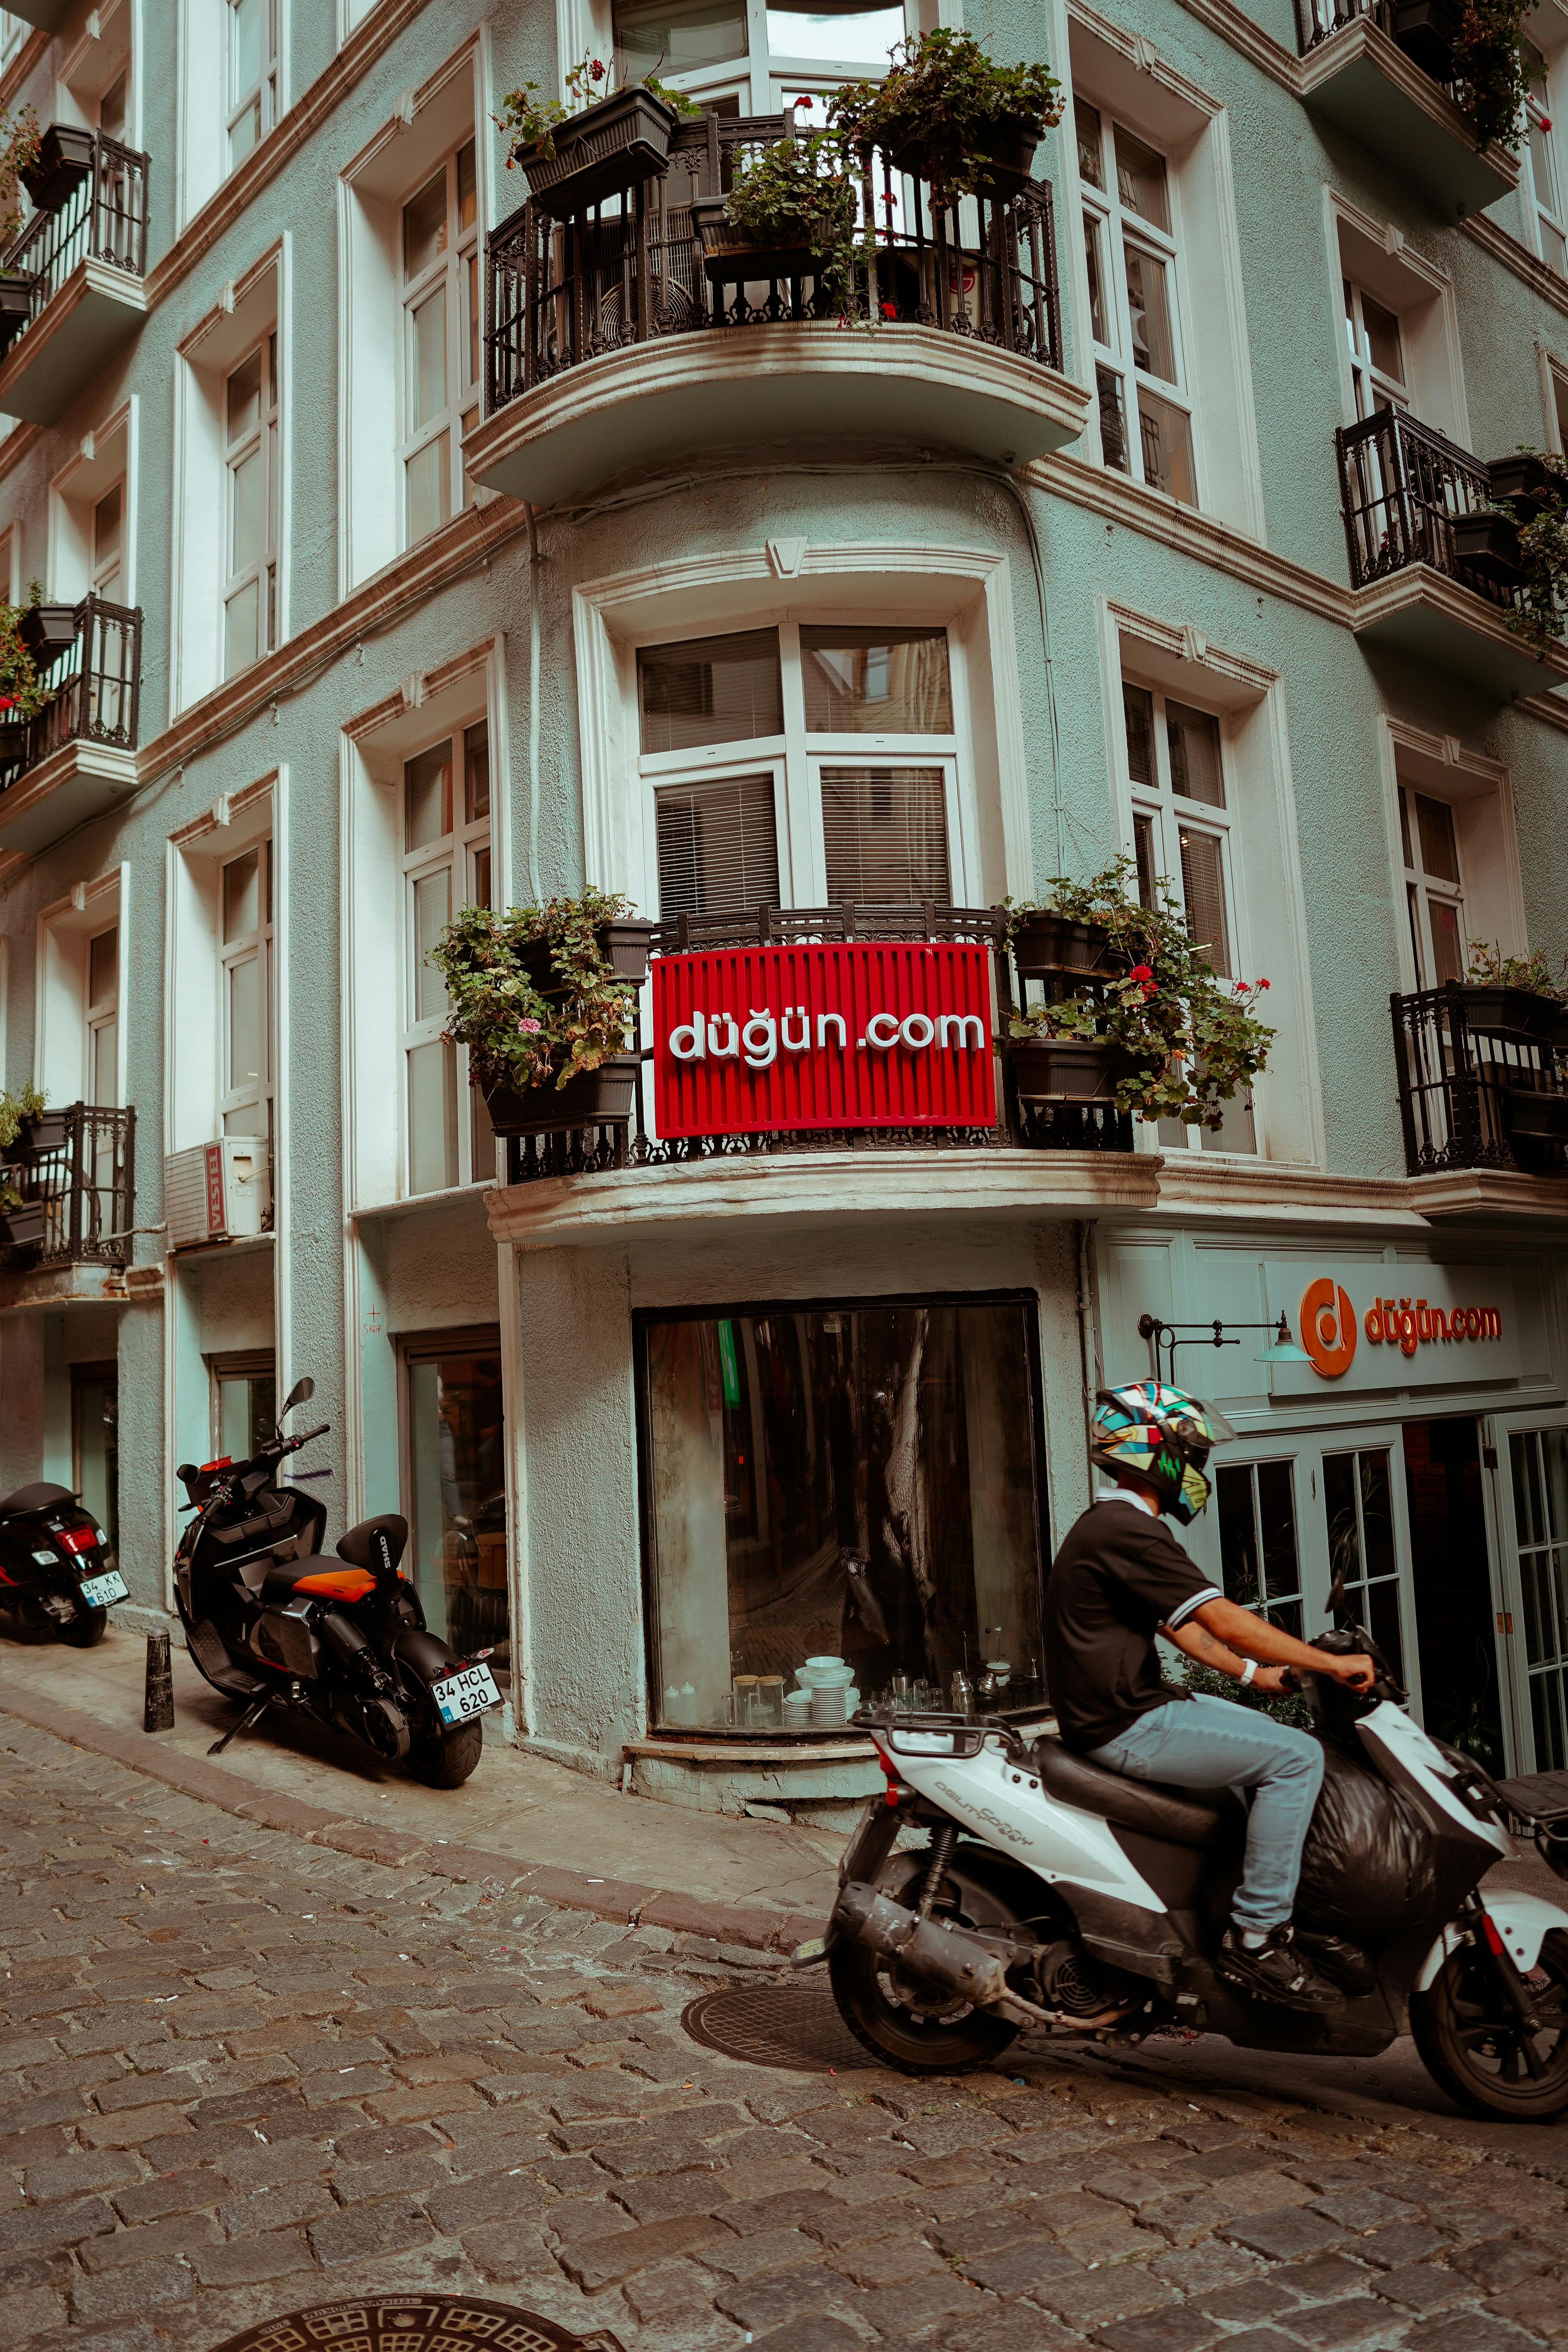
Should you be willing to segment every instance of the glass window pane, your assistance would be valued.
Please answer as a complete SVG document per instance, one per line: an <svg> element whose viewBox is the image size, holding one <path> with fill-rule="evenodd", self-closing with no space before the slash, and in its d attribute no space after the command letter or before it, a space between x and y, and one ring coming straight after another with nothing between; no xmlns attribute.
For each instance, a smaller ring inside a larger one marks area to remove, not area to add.
<svg viewBox="0 0 1568 2352"><path fill-rule="evenodd" d="M1184 824L1179 829L1183 892L1188 926L1194 940L1203 946L1216 974L1230 976L1231 961L1224 885L1222 845L1217 837Z"/></svg>
<svg viewBox="0 0 1568 2352"><path fill-rule="evenodd" d="M237 98L259 79L261 67L261 39L264 0L231 0L231 95Z"/></svg>
<svg viewBox="0 0 1568 2352"><path fill-rule="evenodd" d="M742 913L779 904L779 888L773 780L769 773L660 792L656 803L660 915Z"/></svg>
<svg viewBox="0 0 1568 2352"><path fill-rule="evenodd" d="M91 1006L102 1005L116 994L118 971L118 928L111 928L98 935L90 942L89 962L89 1002Z"/></svg>
<svg viewBox="0 0 1568 2352"><path fill-rule="evenodd" d="M654 1681L661 1721L719 1727L732 1720L733 1676L763 1676L764 1696L752 1703L770 1718L809 1656L836 1655L851 1666L865 1703L910 1703L918 1684L946 1698L952 1673L979 1659L1007 1661L1006 1706L1038 1704L1040 1542L1035 1459L1036 1407L1025 1310L1008 1305L824 1308L656 1324L647 1331L647 1418L651 1456Z"/></svg>
<svg viewBox="0 0 1568 2352"><path fill-rule="evenodd" d="M1510 1460L1517 1538L1521 1546L1532 1546L1546 1540L1549 1534L1536 1433L1517 1433L1510 1434Z"/></svg>
<svg viewBox="0 0 1568 2352"><path fill-rule="evenodd" d="M1184 503L1196 504L1190 419L1184 411L1140 386L1137 395L1144 480Z"/></svg>
<svg viewBox="0 0 1568 2352"><path fill-rule="evenodd" d="M121 549L123 487L117 483L96 505L94 512L94 562L96 570L117 560Z"/></svg>
<svg viewBox="0 0 1568 2352"><path fill-rule="evenodd" d="M470 385L478 383L480 373L480 344L482 308L479 274L479 254L477 247L466 257L464 267L464 292L466 364L465 383ZM478 420L476 415L464 417L462 428L465 435Z"/></svg>
<svg viewBox="0 0 1568 2352"><path fill-rule="evenodd" d="M268 1372L219 1374L217 1382L218 1401L217 1453L240 1463L253 1458L273 1435L276 1423L275 1374Z"/></svg>
<svg viewBox="0 0 1568 2352"><path fill-rule="evenodd" d="M1115 349L1115 337L1111 331L1105 297L1105 275L1102 259L1103 225L1098 216L1086 212L1084 218L1084 243L1093 341L1102 347Z"/></svg>
<svg viewBox="0 0 1568 2352"><path fill-rule="evenodd" d="M449 871L444 867L436 873L419 877L413 885L412 947L414 958L413 1019L417 1022L438 1017L447 1010L448 1002L443 976L438 967L427 959L451 916Z"/></svg>
<svg viewBox="0 0 1568 2352"><path fill-rule="evenodd" d="M1157 856L1155 840L1155 821L1152 815L1136 814L1133 821L1134 850L1138 879L1139 903L1152 910L1158 903L1160 877L1157 871Z"/></svg>
<svg viewBox="0 0 1568 2352"><path fill-rule="evenodd" d="M101 1107L115 1107L118 1102L117 1023L111 1018L100 1024L92 1032L90 1063L91 1102Z"/></svg>
<svg viewBox="0 0 1568 2352"><path fill-rule="evenodd" d="M105 1567L118 1567L118 1381L112 1369L73 1367L74 1484L85 1508L96 1518L108 1538Z"/></svg>
<svg viewBox="0 0 1568 2352"><path fill-rule="evenodd" d="M229 967L226 1090L236 1090L257 1082L259 1075L259 1024L258 961L255 956L248 956Z"/></svg>
<svg viewBox="0 0 1568 2352"><path fill-rule="evenodd" d="M408 1051L408 1180L411 1194L448 1189L458 1181L456 1050L447 1040L437 1039Z"/></svg>
<svg viewBox="0 0 1568 2352"><path fill-rule="evenodd" d="M260 600L260 583L253 580L228 600L226 608L225 629L225 676L233 676L255 661L258 656L258 626Z"/></svg>
<svg viewBox="0 0 1568 2352"><path fill-rule="evenodd" d="M470 140L458 152L457 163L458 226L460 231L474 226L477 218L476 143Z"/></svg>
<svg viewBox="0 0 1568 2352"><path fill-rule="evenodd" d="M447 740L423 752L405 765L405 851L428 846L452 831L451 743Z"/></svg>
<svg viewBox="0 0 1568 2352"><path fill-rule="evenodd" d="M1258 1548L1254 1499L1253 1471L1251 1465L1223 1465L1215 1473L1215 1498L1220 1534L1223 1583L1226 1597L1240 1606L1257 1607L1261 1594Z"/></svg>
<svg viewBox="0 0 1568 2352"><path fill-rule="evenodd" d="M1168 747L1173 792L1184 798L1220 808L1225 805L1219 722L1214 716L1168 698L1165 707Z"/></svg>
<svg viewBox="0 0 1568 2352"><path fill-rule="evenodd" d="M417 430L447 407L447 309L446 288L444 281L415 310L413 316L414 348L412 374L413 407L409 422L410 430Z"/></svg>
<svg viewBox="0 0 1568 2352"><path fill-rule="evenodd" d="M405 282L416 279L447 249L447 172L443 165L404 207L404 265Z"/></svg>
<svg viewBox="0 0 1568 2352"><path fill-rule="evenodd" d="M822 814L828 900L872 904L931 902L943 905L951 902L943 772L940 769L834 767L821 772Z"/></svg>
<svg viewBox="0 0 1568 2352"><path fill-rule="evenodd" d="M1331 1577L1342 1574L1348 1584L1358 1581L1362 1574L1360 1535L1356 1507L1354 1458L1352 1454L1324 1454L1322 1461L1324 1505L1330 1556Z"/></svg>
<svg viewBox="0 0 1568 2352"><path fill-rule="evenodd" d="M508 1656L507 1540L504 1424L499 1347L447 1351L435 1360L412 1360L407 1367L412 1504L408 1567L431 1628L466 1657L483 1648L496 1650L489 1664L504 1680Z"/></svg>
<svg viewBox="0 0 1568 2352"><path fill-rule="evenodd" d="M1292 1468L1289 1461L1273 1461L1258 1465L1258 1501L1266 1591L1270 1599L1296 1595L1300 1583L1297 1539Z"/></svg>
<svg viewBox="0 0 1568 2352"><path fill-rule="evenodd" d="M871 0L871 5L860 5L860 0L844 0L826 12L768 6L766 13L768 47L772 58L820 59L869 67L885 72L890 48L904 38L906 28L903 6L882 5L882 0Z"/></svg>
<svg viewBox="0 0 1568 2352"><path fill-rule="evenodd" d="M1358 1462L1365 1573L1371 1578L1392 1577L1396 1570L1393 1520L1389 1453L1384 1449L1359 1454Z"/></svg>
<svg viewBox="0 0 1568 2352"><path fill-rule="evenodd" d="M1404 383L1404 372L1399 321L1397 316L1363 291L1361 295L1362 314L1367 350L1373 364L1380 373L1398 383Z"/></svg>
<svg viewBox="0 0 1568 2352"><path fill-rule="evenodd" d="M767 629L639 649L637 662L642 752L670 752L722 742L775 736L783 733L782 678L776 630Z"/></svg>
<svg viewBox="0 0 1568 2352"><path fill-rule="evenodd" d="M1103 146L1102 123L1100 110L1080 98L1074 98L1074 113L1079 177L1098 189L1104 190Z"/></svg>
<svg viewBox="0 0 1568 2352"><path fill-rule="evenodd" d="M1113 131L1119 194L1123 205L1164 232L1171 229L1166 166L1164 158L1118 123Z"/></svg>
<svg viewBox="0 0 1568 2352"><path fill-rule="evenodd" d="M450 520L450 448L448 433L444 431L407 461L406 469L409 541L413 544Z"/></svg>
<svg viewBox="0 0 1568 2352"><path fill-rule="evenodd" d="M261 134L261 107L258 100L248 106L236 118L230 131L230 151L231 165L237 165L258 143Z"/></svg>
<svg viewBox="0 0 1568 2352"><path fill-rule="evenodd" d="M1121 380L1114 371L1096 366L1096 396L1103 461L1107 467L1124 471L1130 470L1130 464Z"/></svg>
<svg viewBox="0 0 1568 2352"><path fill-rule="evenodd" d="M1147 689L1123 679L1122 699L1129 772L1133 782L1157 790L1152 693Z"/></svg>
<svg viewBox="0 0 1568 2352"><path fill-rule="evenodd" d="M613 18L616 58L630 79L655 73L666 76L690 71L702 66L743 58L747 51L746 12L741 0L644 0L642 5L615 5Z"/></svg>
<svg viewBox="0 0 1568 2352"><path fill-rule="evenodd" d="M260 852L256 848L226 864L223 869L223 935L226 945L256 932L259 927L260 899Z"/></svg>
<svg viewBox="0 0 1568 2352"><path fill-rule="evenodd" d="M1544 1477L1544 1490L1548 1528L1552 1539L1560 1541L1568 1537L1568 1432L1560 1427L1546 1429L1540 1433Z"/></svg>
<svg viewBox="0 0 1568 2352"><path fill-rule="evenodd" d="M1460 879L1453 814L1448 803L1417 792L1415 798L1423 870L1429 876L1457 884Z"/></svg>
<svg viewBox="0 0 1568 2352"><path fill-rule="evenodd" d="M468 727L464 732L465 785L465 821L471 824L489 814L489 768L488 722L481 720Z"/></svg>
<svg viewBox="0 0 1568 2352"><path fill-rule="evenodd" d="M262 352L258 347L227 379L227 433L231 442L255 428L260 418Z"/></svg>
<svg viewBox="0 0 1568 2352"><path fill-rule="evenodd" d="M1430 898L1428 901L1432 946L1431 984L1437 985L1464 977L1465 962L1461 937L1460 910L1451 903Z"/></svg>
<svg viewBox="0 0 1568 2352"><path fill-rule="evenodd" d="M811 732L952 733L953 725L946 630L805 626L800 634L806 728Z"/></svg>
<svg viewBox="0 0 1568 2352"><path fill-rule="evenodd" d="M1366 1628L1386 1659L1395 1680L1404 1683L1403 1642L1397 1579L1392 1578L1372 1581L1366 1589L1367 1600Z"/></svg>
<svg viewBox="0 0 1568 2352"><path fill-rule="evenodd" d="M488 845L475 851L473 855L472 872L471 903L485 907L492 906L491 872L491 854Z"/></svg>
<svg viewBox="0 0 1568 2352"><path fill-rule="evenodd" d="M1178 380L1171 316L1169 274L1165 262L1128 243L1123 249L1133 360L1138 368L1169 383Z"/></svg>
<svg viewBox="0 0 1568 2352"><path fill-rule="evenodd" d="M1565 1755L1563 1734L1562 1685L1560 1675L1548 1672L1531 1678L1531 1693L1535 1746L1534 1764L1537 1770L1555 1770L1563 1768Z"/></svg>
<svg viewBox="0 0 1568 2352"><path fill-rule="evenodd" d="M257 562L261 547L262 480L263 467L258 447L230 468L230 574L239 572Z"/></svg>

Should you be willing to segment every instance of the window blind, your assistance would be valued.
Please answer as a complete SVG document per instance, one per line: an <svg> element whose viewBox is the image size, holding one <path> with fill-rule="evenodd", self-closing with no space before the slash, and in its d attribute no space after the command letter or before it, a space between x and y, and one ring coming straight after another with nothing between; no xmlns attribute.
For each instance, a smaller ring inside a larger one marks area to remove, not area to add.
<svg viewBox="0 0 1568 2352"><path fill-rule="evenodd" d="M641 749L645 754L678 751L713 744L782 735L784 723L777 630L764 629L640 648L637 656Z"/></svg>
<svg viewBox="0 0 1568 2352"><path fill-rule="evenodd" d="M657 845L661 915L739 914L780 903L773 776L764 773L661 791L657 801Z"/></svg>
<svg viewBox="0 0 1568 2352"><path fill-rule="evenodd" d="M849 900L868 904L952 902L943 774L940 768L824 768L821 791L828 902Z"/></svg>
<svg viewBox="0 0 1568 2352"><path fill-rule="evenodd" d="M1216 836L1183 825L1180 830L1180 855L1187 924L1193 940L1205 949L1215 972L1228 978L1231 967L1220 840Z"/></svg>

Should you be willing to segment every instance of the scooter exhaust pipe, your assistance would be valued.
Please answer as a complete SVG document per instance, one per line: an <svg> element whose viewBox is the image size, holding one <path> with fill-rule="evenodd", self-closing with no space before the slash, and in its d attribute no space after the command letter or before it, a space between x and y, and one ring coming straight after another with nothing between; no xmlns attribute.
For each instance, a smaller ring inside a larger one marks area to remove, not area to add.
<svg viewBox="0 0 1568 2352"><path fill-rule="evenodd" d="M915 1912L891 1900L868 1883L851 1881L841 1889L832 1915L832 1926L840 1935L904 1964L915 1975L982 2008L1012 1999L1001 1959L975 1936L930 1918L921 1921Z"/></svg>

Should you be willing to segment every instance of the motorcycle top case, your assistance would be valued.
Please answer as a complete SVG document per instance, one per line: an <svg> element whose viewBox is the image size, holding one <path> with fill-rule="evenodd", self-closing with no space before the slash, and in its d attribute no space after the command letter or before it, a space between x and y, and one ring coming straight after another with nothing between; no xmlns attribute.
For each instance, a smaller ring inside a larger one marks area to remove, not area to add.
<svg viewBox="0 0 1568 2352"><path fill-rule="evenodd" d="M1365 1942L1380 1943L1428 1916L1436 1900L1435 1870L1428 1832L1400 1793L1360 1763L1331 1745L1325 1745L1325 1776L1304 1850L1295 1915L1305 1924Z"/></svg>

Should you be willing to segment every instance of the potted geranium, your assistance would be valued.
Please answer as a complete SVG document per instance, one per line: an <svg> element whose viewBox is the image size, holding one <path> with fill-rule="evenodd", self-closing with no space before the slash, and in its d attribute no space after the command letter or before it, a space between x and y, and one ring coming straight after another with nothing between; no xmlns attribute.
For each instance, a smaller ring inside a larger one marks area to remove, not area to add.
<svg viewBox="0 0 1568 2352"><path fill-rule="evenodd" d="M616 970L605 935L631 913L629 901L588 888L582 896L498 914L484 907L467 907L444 930L430 954L445 979L451 1009L447 1035L468 1048L471 1078L483 1091L492 1127L499 1134L535 1133L629 1120L639 1063L626 1049L639 975ZM537 984L542 960L551 974L547 991Z"/></svg>
<svg viewBox="0 0 1568 2352"><path fill-rule="evenodd" d="M869 239L858 233L857 187L838 140L822 131L799 139L787 138L744 157L729 194L692 200L692 223L703 248L705 270L710 280L789 279L809 275L836 295L847 297L856 262Z"/></svg>
<svg viewBox="0 0 1568 2352"><path fill-rule="evenodd" d="M564 78L570 103L539 96L540 85L531 80L504 96L496 125L511 138L506 168L521 167L532 199L560 220L664 173L668 165L670 139L679 117L701 111L693 100L652 78L608 89L609 70L602 60L586 55Z"/></svg>
<svg viewBox="0 0 1568 2352"><path fill-rule="evenodd" d="M1524 28L1535 0L1464 0L1448 39L1445 68L1436 78L1451 83L1457 100L1468 119L1479 150L1493 142L1517 152L1525 119L1525 100L1535 72L1532 50Z"/></svg>
<svg viewBox="0 0 1568 2352"><path fill-rule="evenodd" d="M9 245L21 225L23 209L20 192L24 178L37 162L40 137L32 107L25 105L14 121L0 109L0 245ZM30 320L35 280L31 272L0 271L0 358Z"/></svg>
<svg viewBox="0 0 1568 2352"><path fill-rule="evenodd" d="M1468 1029L1476 1034L1554 1040L1564 1026L1568 1003L1568 963L1563 975L1554 974L1541 949L1525 957L1505 956L1496 945L1474 939L1468 942L1468 963L1464 982L1457 983Z"/></svg>
<svg viewBox="0 0 1568 2352"><path fill-rule="evenodd" d="M39 682L33 656L24 638L23 625L30 608L0 603L0 768L26 758L31 720L47 698Z"/></svg>
<svg viewBox="0 0 1568 2352"><path fill-rule="evenodd" d="M0 1087L0 1165L18 1157L18 1148L27 1123L43 1112L45 1097L35 1087L27 1086L14 1094Z"/></svg>
<svg viewBox="0 0 1568 2352"><path fill-rule="evenodd" d="M47 212L58 211L76 187L89 176L92 169L94 137L92 131L76 126L57 123L35 139L32 156L19 164L19 175L37 210Z"/></svg>
<svg viewBox="0 0 1568 2352"><path fill-rule="evenodd" d="M1060 85L1043 64L998 65L969 33L941 26L904 39L889 50L890 70L882 81L850 84L829 100L829 121L846 146L868 166L874 152L882 152L894 167L926 181L933 211L944 210L964 194L1011 195L1027 184L1038 137L1062 117Z"/></svg>

